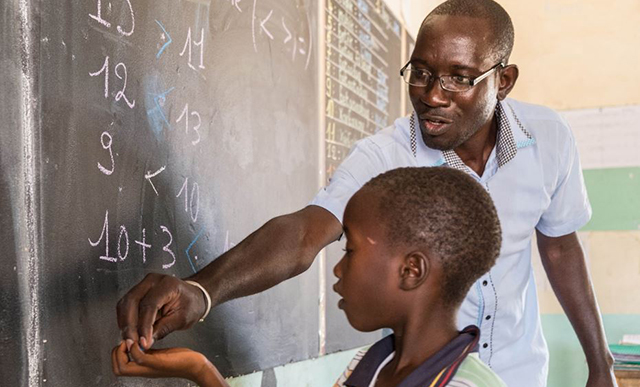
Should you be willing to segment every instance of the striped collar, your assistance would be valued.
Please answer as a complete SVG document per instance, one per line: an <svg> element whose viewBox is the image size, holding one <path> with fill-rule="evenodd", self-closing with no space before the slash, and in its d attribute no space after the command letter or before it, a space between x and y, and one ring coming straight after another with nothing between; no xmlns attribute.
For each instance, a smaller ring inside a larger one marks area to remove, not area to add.
<svg viewBox="0 0 640 387"><path fill-rule="evenodd" d="M512 160L517 155L518 149L535 144L535 140L528 130L527 131L512 106L509 102L501 101L496 106L495 113L498 123L498 128L496 148L496 156L499 168L504 166ZM459 170L466 171L469 169L460 158L453 150L438 151L441 157L434 163L429 166L439 166L445 164ZM418 142L415 122L417 119L415 111L410 118L410 131L411 147L414 157L417 157L417 152ZM515 132L511 129L514 125L518 128Z"/></svg>
<svg viewBox="0 0 640 387"><path fill-rule="evenodd" d="M476 326L470 325L461 331L459 335L437 352L417 367L400 383L398 387L445 386L451 379L462 362L470 352L477 352L477 345L480 333ZM353 371L344 383L346 387L368 387L379 366L395 349L395 335L389 335L373 345L358 363Z"/></svg>

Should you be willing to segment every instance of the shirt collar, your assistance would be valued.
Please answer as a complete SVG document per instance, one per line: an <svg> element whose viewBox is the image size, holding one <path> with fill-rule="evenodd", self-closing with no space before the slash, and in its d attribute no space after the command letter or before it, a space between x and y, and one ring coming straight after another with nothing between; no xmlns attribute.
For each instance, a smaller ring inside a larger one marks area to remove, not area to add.
<svg viewBox="0 0 640 387"><path fill-rule="evenodd" d="M438 375L443 369L453 364L467 348L475 342L479 335L479 329L475 326L469 326L459 333L460 334L435 354L420 365L399 384L398 387L421 387L430 384ZM395 349L395 335L389 335L376 343L369 349L345 382L343 386L358 387L368 387L378 367ZM477 347L472 349L477 352Z"/></svg>
<svg viewBox="0 0 640 387"><path fill-rule="evenodd" d="M503 167L508 163L517 155L518 149L526 147L535 144L535 140L519 118L511 104L507 101L499 101L496 106L495 113L498 123L498 128L496 148L496 156L499 167ZM427 165L432 166L440 166L446 164L458 170L467 171L468 167L464 164L458 155L452 150L440 151L428 148L422 140L421 136L417 136L420 140L412 138L412 140L420 143L422 149L426 151ZM514 126L517 130L513 130Z"/></svg>

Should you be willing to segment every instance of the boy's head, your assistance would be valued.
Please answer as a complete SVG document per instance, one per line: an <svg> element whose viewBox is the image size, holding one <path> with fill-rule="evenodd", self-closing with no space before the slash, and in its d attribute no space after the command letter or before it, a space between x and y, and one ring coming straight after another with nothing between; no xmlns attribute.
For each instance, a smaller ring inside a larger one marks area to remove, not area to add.
<svg viewBox="0 0 640 387"><path fill-rule="evenodd" d="M472 284L492 267L499 253L501 238L501 231L495 207L488 193L468 175L451 168L438 167L434 168L400 168L379 175L363 186L349 201L344 216L344 230L347 238L346 253L333 270L339 281L333 288L344 298L339 302L352 325L359 330L368 331L392 325L392 319L408 313L411 308L426 308L423 302L453 312L458 308Z"/></svg>

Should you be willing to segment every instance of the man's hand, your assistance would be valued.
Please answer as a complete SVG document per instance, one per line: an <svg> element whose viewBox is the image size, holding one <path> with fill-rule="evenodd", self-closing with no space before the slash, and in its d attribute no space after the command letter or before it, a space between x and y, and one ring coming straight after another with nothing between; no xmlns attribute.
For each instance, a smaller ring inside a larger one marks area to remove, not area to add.
<svg viewBox="0 0 640 387"><path fill-rule="evenodd" d="M300 211L272 219L232 249L214 260L195 275L189 278L201 284L209 293L213 307L229 300L261 292L307 270L321 249L339 237L342 231L342 225L333 214L322 208L312 205ZM144 349L149 349L154 341L162 338L172 332L189 328L202 317L206 309L206 300L200 289L169 275L149 274L120 300L117 307L117 320L127 347L139 341Z"/></svg>
<svg viewBox="0 0 640 387"><path fill-rule="evenodd" d="M119 346L114 347L111 354L112 360L112 370L116 376L136 376L153 378L174 377L188 379L197 383L203 387L219 387L228 386L215 367L202 354L185 348L171 348L141 352L137 342L133 344L130 351L131 360L128 355L126 343L122 342Z"/></svg>
<svg viewBox="0 0 640 387"><path fill-rule="evenodd" d="M203 316L206 307L204 297L200 289L172 276L157 274L148 274L139 284L134 287L117 303L117 319L119 327L128 349L131 350L132 344L139 342L144 349L149 349L155 341L160 339L172 332L189 328Z"/></svg>

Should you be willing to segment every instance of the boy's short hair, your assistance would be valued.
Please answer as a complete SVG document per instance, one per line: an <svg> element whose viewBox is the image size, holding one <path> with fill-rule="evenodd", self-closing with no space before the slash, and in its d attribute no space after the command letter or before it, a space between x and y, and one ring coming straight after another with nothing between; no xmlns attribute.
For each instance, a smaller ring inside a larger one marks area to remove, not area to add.
<svg viewBox="0 0 640 387"><path fill-rule="evenodd" d="M414 246L425 249L442 261L444 279L441 287L443 300L447 305L458 306L462 301L473 283L493 266L499 254L501 242L501 230L499 220L492 199L482 186L465 173L448 167L413 167L395 169L379 175L368 182L361 188L377 195L379 199L378 215L381 224L385 227L388 241L393 246Z"/></svg>

